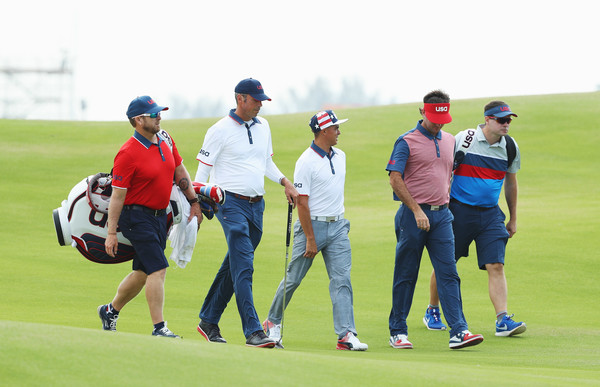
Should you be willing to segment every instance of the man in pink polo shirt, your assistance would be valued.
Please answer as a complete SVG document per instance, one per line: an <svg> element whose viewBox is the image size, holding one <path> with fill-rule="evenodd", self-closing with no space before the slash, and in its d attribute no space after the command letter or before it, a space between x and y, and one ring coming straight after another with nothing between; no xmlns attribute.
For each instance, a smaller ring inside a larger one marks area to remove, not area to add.
<svg viewBox="0 0 600 387"><path fill-rule="evenodd" d="M452 215L448 209L450 180L453 166L455 140L454 136L441 130L444 124L451 122L449 96L440 90L429 92L423 99L424 107L419 109L422 118L415 128L402 135L397 139L387 167L393 192L394 200L403 202L395 217L395 229L397 240L394 275L392 307L389 319L390 345L395 348L413 348L412 343L407 338L408 333L406 321L412 302L423 249L427 248L437 279L439 295L446 319L451 328L449 345L452 350L479 344L483 341L483 336L470 333L463 314L459 279L454 258L454 237L452 229Z"/></svg>

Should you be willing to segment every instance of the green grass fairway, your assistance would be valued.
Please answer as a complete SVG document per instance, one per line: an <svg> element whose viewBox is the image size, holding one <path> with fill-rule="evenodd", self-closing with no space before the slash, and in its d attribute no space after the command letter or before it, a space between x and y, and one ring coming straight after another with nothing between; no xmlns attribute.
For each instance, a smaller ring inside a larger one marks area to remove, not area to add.
<svg viewBox="0 0 600 387"><path fill-rule="evenodd" d="M387 343L395 242L393 218L399 204L393 201L385 168L396 138L416 125L419 103L336 111L339 117L351 120L342 126L338 145L347 153L346 214L352 225L354 308L360 340L369 344L368 352L336 351L327 276L320 254L285 313L284 350L247 349L234 299L219 324L228 345L208 344L196 331L199 309L227 249L218 220L203 222L193 258L184 270L172 265L167 274L165 316L171 329L185 339L169 340L150 337L152 327L143 293L122 310L117 333L103 332L95 308L111 300L121 279L131 270L130 264L102 265L85 260L74 248L58 246L51 211L59 206L73 186L87 175L110 171L114 156L133 131L127 122L60 122L1 120L0 187L1 296L0 307L0 384L5 386L38 385L403 385L477 386L484 385L600 385L600 308L596 307L600 289L600 207L599 120L600 92L590 93L503 98L519 116L513 121L510 132L521 148L518 232L508 245L506 271L509 287L509 311L529 326L522 336L507 338L494 337L494 311L488 297L486 273L477 269L473 253L459 262L464 308L471 331L483 334L486 340L479 346L453 351L448 348L448 333L427 331L421 321L428 299L428 281L432 268L426 253L423 258L409 322L409 334L414 350L394 350ZM283 276L285 256L286 204L282 188L268 179L263 239L255 255L254 298L260 319L265 319L276 287ZM291 179L295 161L312 139L307 123L314 112L268 117L272 128L276 164ZM167 111L161 126L173 135L192 177L197 169L196 156L208 128L217 119L169 120ZM486 99L452 101L453 122L443 128L452 134L481 122Z"/></svg>

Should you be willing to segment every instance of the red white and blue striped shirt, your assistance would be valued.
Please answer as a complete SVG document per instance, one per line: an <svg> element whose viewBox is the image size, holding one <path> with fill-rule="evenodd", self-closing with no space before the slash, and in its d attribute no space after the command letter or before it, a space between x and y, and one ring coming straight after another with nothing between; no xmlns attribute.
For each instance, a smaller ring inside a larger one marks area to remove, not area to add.
<svg viewBox="0 0 600 387"><path fill-rule="evenodd" d="M520 168L520 152L516 143L516 156L510 168L508 168L508 158L506 148L506 140L503 136L500 141L490 145L487 141L482 130L483 125L479 125L475 132L474 139L465 156L463 161L454 172L450 197L468 205L483 207L493 207L497 205L506 173L516 173ZM462 131L456 135L456 151L460 146L466 131Z"/></svg>

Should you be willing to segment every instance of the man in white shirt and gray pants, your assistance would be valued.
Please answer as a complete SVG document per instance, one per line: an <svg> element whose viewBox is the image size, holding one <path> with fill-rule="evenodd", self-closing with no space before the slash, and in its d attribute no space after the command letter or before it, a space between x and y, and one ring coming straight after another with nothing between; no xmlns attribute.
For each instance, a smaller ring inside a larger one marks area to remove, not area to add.
<svg viewBox="0 0 600 387"><path fill-rule="evenodd" d="M299 220L294 224L294 236L292 258L287 269L287 284L282 280L277 290L269 312L268 319L263 322L263 327L271 339L281 341L281 323L283 315L284 289L286 307L311 266L318 251L322 254L330 281L329 289L333 307L334 332L338 335L337 350L368 350L368 345L358 340L355 326L353 310L353 292L351 284L351 249L349 237L350 222L344 218L344 187L346 172L346 156L342 150L335 148L340 133L339 126L348 119L338 120L333 110L325 110L314 115L309 124L315 137L310 147L304 151L296 163L294 177L294 184L299 194L297 201L298 215Z"/></svg>

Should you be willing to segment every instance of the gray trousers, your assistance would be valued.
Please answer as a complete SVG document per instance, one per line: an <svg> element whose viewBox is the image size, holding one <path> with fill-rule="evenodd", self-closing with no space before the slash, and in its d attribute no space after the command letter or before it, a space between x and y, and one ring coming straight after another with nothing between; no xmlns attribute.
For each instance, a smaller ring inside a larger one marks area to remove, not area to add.
<svg viewBox="0 0 600 387"><path fill-rule="evenodd" d="M351 249L348 235L350 228L350 223L346 218L333 222L328 222L312 220L312 225L318 249L322 254L330 282L329 290L333 308L333 317L335 333L341 338L348 332L356 333L353 310L353 292L351 284ZM285 302L287 307L294 293L307 273L316 257L311 259L304 256L306 245L306 237L298 219L294 225L294 235L292 257L287 269L287 281ZM269 311L268 319L275 324L281 324L284 287L284 280L282 280L278 287Z"/></svg>

